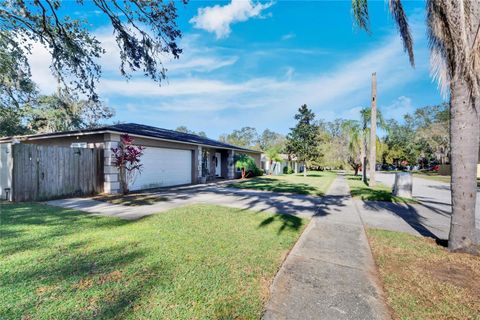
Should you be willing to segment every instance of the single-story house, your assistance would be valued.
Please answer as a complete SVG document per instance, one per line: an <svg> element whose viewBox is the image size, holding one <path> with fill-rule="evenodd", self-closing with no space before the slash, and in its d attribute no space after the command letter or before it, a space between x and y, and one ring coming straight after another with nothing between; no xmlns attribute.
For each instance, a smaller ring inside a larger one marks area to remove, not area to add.
<svg viewBox="0 0 480 320"><path fill-rule="evenodd" d="M280 175L284 173L285 168L291 168L295 174L296 173L303 172L303 162L297 160L295 156L290 156L287 154L279 154L283 161L275 162L271 162L265 154L261 154L261 168L268 174L276 175Z"/></svg>
<svg viewBox="0 0 480 320"><path fill-rule="evenodd" d="M103 193L117 193L120 188L118 170L112 163L113 155L111 149L117 146L122 134L127 134L134 138L134 144L145 147L141 162L143 166L141 173L130 187L130 190L138 190L159 187L193 184L218 178L231 179L237 178L241 174L235 169L234 160L236 154L245 154L251 156L259 168L261 164L261 153L197 135L185 133L144 125L132 123L124 123L84 130L38 134L14 137L0 138L0 149L2 156L0 166L0 176L1 180L0 191L0 196L5 188L10 188L8 174L8 170L11 166L11 159L2 155L15 143L70 147L75 148L100 148L104 150L103 173Z"/></svg>

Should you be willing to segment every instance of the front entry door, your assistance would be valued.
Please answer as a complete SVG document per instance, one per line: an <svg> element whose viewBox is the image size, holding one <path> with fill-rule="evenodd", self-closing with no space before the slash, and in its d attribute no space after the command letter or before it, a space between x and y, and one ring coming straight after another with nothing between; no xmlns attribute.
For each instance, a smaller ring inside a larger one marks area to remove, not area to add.
<svg viewBox="0 0 480 320"><path fill-rule="evenodd" d="M221 176L221 154L219 153L215 153L215 174L217 177Z"/></svg>

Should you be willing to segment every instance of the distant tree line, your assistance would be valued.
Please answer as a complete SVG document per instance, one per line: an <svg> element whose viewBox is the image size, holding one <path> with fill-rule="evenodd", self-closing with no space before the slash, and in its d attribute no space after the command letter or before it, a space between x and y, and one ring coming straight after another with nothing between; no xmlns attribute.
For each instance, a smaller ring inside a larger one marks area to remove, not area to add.
<svg viewBox="0 0 480 320"><path fill-rule="evenodd" d="M203 137L207 137L206 133L204 131L200 131L196 132L187 128L186 126L178 126L175 130L175 131L185 133L197 135Z"/></svg>
<svg viewBox="0 0 480 320"><path fill-rule="evenodd" d="M220 141L241 147L243 147L266 152L268 150L275 149L279 153L285 152L285 147L286 137L279 133L266 129L261 133L259 134L255 128L251 127L243 127L243 128L234 130L228 134L226 133L221 135L219 138Z"/></svg>
<svg viewBox="0 0 480 320"><path fill-rule="evenodd" d="M0 136L8 136L21 135L35 133L46 133L60 131L76 130L96 127L102 124L103 120L111 118L115 111L99 100L85 99L80 99L75 95L70 94L65 90L58 90L57 93L50 95L40 95L26 103L14 108L5 108L0 105Z"/></svg>
<svg viewBox="0 0 480 320"><path fill-rule="evenodd" d="M305 162L307 168L323 167L351 169L357 173L362 165L362 158L367 156L370 146L369 138L370 132L370 108L363 108L359 115L360 120L337 119L333 121L327 121L315 118L315 114L304 104L295 116L297 123L295 127L291 129L285 140L285 152ZM393 119L385 119L380 110L377 115L377 126L383 133L376 141L377 155L377 164L401 166L412 166L417 165L422 168L432 165L449 163L450 157L450 140L449 131L450 123L449 104L443 104L423 107L416 109L412 114L406 114L401 122Z"/></svg>

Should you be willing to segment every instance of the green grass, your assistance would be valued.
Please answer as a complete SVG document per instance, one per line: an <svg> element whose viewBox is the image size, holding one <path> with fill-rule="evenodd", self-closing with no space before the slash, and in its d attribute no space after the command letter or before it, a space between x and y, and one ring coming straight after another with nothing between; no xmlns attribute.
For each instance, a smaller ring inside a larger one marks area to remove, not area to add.
<svg viewBox="0 0 480 320"><path fill-rule="evenodd" d="M415 177L422 178L430 180L448 183L452 182L451 181L451 177L448 175L440 175L436 172L425 171L423 172L414 172L413 175Z"/></svg>
<svg viewBox="0 0 480 320"><path fill-rule="evenodd" d="M387 302L393 313L393 319L479 319L480 311L480 257L450 252L435 243L434 239L418 237L402 233L373 229L369 229L367 232L373 255L379 270L380 278L383 283Z"/></svg>
<svg viewBox="0 0 480 320"><path fill-rule="evenodd" d="M449 175L439 175L438 172L430 171L423 171L419 172L414 172L413 175L414 177L426 179L436 181L442 182L450 184L451 180L451 176ZM480 180L478 177L477 179L477 187L479 187L480 189Z"/></svg>
<svg viewBox="0 0 480 320"><path fill-rule="evenodd" d="M363 200L374 201L382 201L398 203L407 203L416 202L416 200L394 196L392 192L391 188L381 183L377 182L375 187L371 187L365 184L362 180L361 175L356 176L352 174L346 174L346 180L349 186L352 197L359 198Z"/></svg>
<svg viewBox="0 0 480 320"><path fill-rule="evenodd" d="M267 214L216 206L200 205L180 208L132 222L118 219L94 216L80 212L36 204L1 204L0 240L0 319L102 319L106 318L125 319L258 319L268 296L268 288L284 257L302 232L306 221L294 216Z"/></svg>
<svg viewBox="0 0 480 320"><path fill-rule="evenodd" d="M244 189L252 189L277 192L284 192L320 196L324 195L335 178L337 173L326 171L314 171L308 173L306 177L301 174L296 174L273 176L267 176L267 175L244 180L229 185L229 186Z"/></svg>

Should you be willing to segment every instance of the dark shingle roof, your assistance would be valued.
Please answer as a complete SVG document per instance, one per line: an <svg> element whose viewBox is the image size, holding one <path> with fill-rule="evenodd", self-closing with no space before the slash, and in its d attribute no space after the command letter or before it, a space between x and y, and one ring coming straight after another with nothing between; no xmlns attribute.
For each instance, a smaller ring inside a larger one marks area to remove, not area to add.
<svg viewBox="0 0 480 320"><path fill-rule="evenodd" d="M236 146L226 143L193 134L184 133L172 130L164 129L151 126L138 124L134 123L127 123L123 124L118 124L106 127L104 128L107 130L118 131L120 132L157 138L177 141L195 144L198 144L222 148L242 150L249 151L257 151Z"/></svg>
<svg viewBox="0 0 480 320"><path fill-rule="evenodd" d="M59 136L69 134L92 133L106 131L112 131L122 133L126 133L134 135L138 135L157 138L161 139L208 146L216 147L220 148L240 150L254 152L259 152L257 151L248 149L211 139L192 134L184 133L166 129L133 123L123 123L109 126L105 126L92 129L72 131L30 135L25 138L45 138ZM0 140L5 140L10 138L1 138Z"/></svg>

